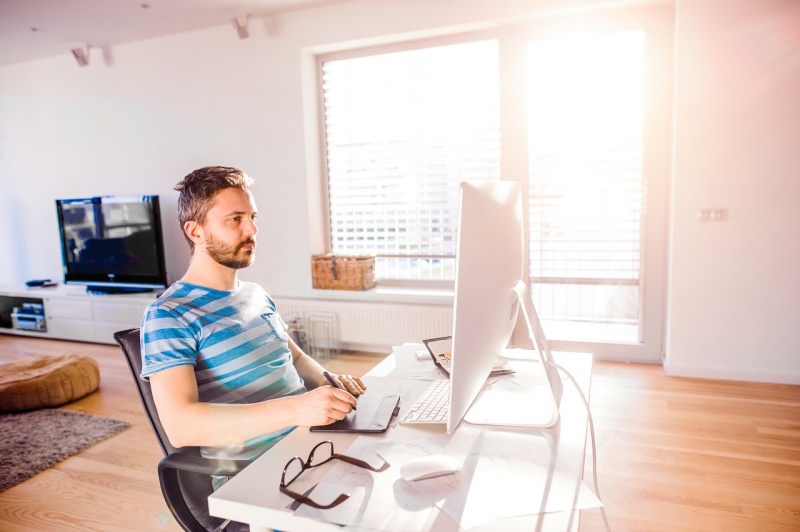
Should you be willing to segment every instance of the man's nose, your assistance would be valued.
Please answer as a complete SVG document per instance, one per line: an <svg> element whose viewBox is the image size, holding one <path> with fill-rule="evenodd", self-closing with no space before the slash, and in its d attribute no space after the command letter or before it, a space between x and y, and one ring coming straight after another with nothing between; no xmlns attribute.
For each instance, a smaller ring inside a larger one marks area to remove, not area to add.
<svg viewBox="0 0 800 532"><path fill-rule="evenodd" d="M256 225L255 220L251 219L248 219L247 223L245 225L245 234L249 235L250 236L255 236L258 231L258 229Z"/></svg>

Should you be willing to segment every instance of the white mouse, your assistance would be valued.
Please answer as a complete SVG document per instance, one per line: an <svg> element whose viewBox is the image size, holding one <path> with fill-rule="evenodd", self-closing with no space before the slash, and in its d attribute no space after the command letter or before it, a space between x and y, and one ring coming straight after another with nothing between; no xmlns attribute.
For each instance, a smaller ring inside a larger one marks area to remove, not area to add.
<svg viewBox="0 0 800 532"><path fill-rule="evenodd" d="M400 475L404 480L411 481L421 480L454 473L461 469L461 465L459 461L452 457L445 455L430 455L413 459L401 466L400 471Z"/></svg>

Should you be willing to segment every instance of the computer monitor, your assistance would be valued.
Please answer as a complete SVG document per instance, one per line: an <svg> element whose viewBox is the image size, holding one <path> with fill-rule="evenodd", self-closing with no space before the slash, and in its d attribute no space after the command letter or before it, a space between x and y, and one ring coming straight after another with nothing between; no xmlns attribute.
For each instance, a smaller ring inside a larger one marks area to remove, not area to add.
<svg viewBox="0 0 800 532"><path fill-rule="evenodd" d="M499 355L508 345L514 331L521 302L531 309L538 328L530 325L531 312L526 309L525 316L531 335L542 332L524 281L524 237L521 189L518 183L505 181L462 182L459 193L459 219L456 264L451 366L450 371L450 406L447 428L448 433L455 431L483 387ZM543 417L521 416L517 418L507 412L497 412L498 416L481 414L487 424L522 426L551 426L557 418L557 408L548 379L544 378ZM526 409L529 413L538 405L511 404L513 410ZM534 395L522 393L521 400L535 400ZM502 395L504 400L505 394L495 394L495 400Z"/></svg>
<svg viewBox="0 0 800 532"><path fill-rule="evenodd" d="M461 182L459 193L459 218L456 260L450 393L450 408L447 429L450 433L456 428L484 384L499 354L508 344L516 323L519 302L512 288L523 277L524 251L523 217L520 186L515 182L503 181Z"/></svg>

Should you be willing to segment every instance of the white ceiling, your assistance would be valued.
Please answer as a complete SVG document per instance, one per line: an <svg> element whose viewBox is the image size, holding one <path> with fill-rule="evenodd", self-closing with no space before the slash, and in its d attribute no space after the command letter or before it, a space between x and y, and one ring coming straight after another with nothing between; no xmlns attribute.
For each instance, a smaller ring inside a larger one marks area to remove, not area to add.
<svg viewBox="0 0 800 532"><path fill-rule="evenodd" d="M337 3L343 0L0 0L0 66L9 64L65 54L69 55L72 48L89 46L102 47L227 24L231 24L231 31L236 35L231 19L238 18L244 22L246 14L256 17L288 12L325 4Z"/></svg>

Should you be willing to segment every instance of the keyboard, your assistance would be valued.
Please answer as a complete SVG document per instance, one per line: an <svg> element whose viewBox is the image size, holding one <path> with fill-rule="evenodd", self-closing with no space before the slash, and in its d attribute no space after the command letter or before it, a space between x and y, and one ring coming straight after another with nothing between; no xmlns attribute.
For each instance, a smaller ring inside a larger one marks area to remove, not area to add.
<svg viewBox="0 0 800 532"><path fill-rule="evenodd" d="M428 387L409 409L400 422L406 424L433 424L446 423L449 410L449 379L433 380Z"/></svg>

